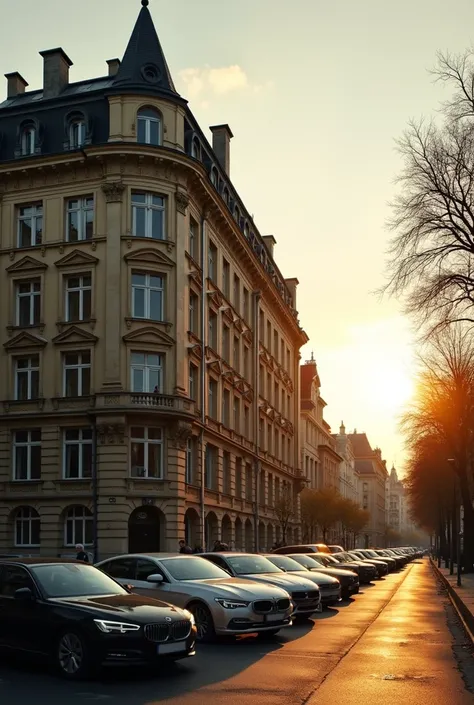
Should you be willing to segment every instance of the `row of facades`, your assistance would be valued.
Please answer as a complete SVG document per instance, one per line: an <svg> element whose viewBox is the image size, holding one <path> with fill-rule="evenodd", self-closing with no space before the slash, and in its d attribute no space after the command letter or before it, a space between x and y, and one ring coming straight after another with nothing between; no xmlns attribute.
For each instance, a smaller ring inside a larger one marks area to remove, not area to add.
<svg viewBox="0 0 474 705"><path fill-rule="evenodd" d="M297 279L284 279L274 260L274 237L261 235L230 181L230 127L212 126L213 144L209 144L184 99L176 92L147 6L143 6L122 61L108 60L108 76L70 84L70 60L61 48L45 52L43 89L26 92L27 82L17 73L7 74L8 95L0 107L0 411L0 552L68 554L81 542L101 557L130 550L174 550L182 537L192 546L212 545L217 538L244 550L265 550L283 539L276 508L288 496L294 510L285 540L301 540L299 494L304 486L334 486L372 512L366 540L378 544L386 524L386 469L380 454L364 446L365 434L332 434L323 417L324 403L315 361L300 366L300 348L309 341L299 322L296 306Z"/></svg>

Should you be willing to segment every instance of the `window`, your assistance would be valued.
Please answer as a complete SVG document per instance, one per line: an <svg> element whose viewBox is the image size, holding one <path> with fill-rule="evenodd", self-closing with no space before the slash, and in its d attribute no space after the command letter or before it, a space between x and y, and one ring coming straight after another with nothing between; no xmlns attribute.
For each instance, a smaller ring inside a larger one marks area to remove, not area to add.
<svg viewBox="0 0 474 705"><path fill-rule="evenodd" d="M245 496L248 501L253 501L253 477L252 468L250 464L246 464L245 475Z"/></svg>
<svg viewBox="0 0 474 705"><path fill-rule="evenodd" d="M165 239L165 198L150 193L132 193L132 232L135 237L149 238L163 240Z"/></svg>
<svg viewBox="0 0 474 705"><path fill-rule="evenodd" d="M222 340L222 357L226 362L230 363L230 330L228 326L224 325L223 327Z"/></svg>
<svg viewBox="0 0 474 705"><path fill-rule="evenodd" d="M273 354L276 360L278 361L279 349L278 343L279 339L278 333L275 329L273 336L274 340L273 341Z"/></svg>
<svg viewBox="0 0 474 705"><path fill-rule="evenodd" d="M85 144L86 138L86 124L83 118L76 118L70 121L69 128L69 143L70 149L77 149L81 147Z"/></svg>
<svg viewBox="0 0 474 705"><path fill-rule="evenodd" d="M251 438L250 437L250 411L248 406L244 404L244 434L247 439Z"/></svg>
<svg viewBox="0 0 474 705"><path fill-rule="evenodd" d="M234 396L233 415L233 429L234 429L236 433L240 433L240 399L236 396Z"/></svg>
<svg viewBox="0 0 474 705"><path fill-rule="evenodd" d="M64 530L64 542L65 546L74 546L78 544L89 545L93 544L93 517L92 513L88 508L81 506L75 506L68 509L65 515Z"/></svg>
<svg viewBox="0 0 474 705"><path fill-rule="evenodd" d="M235 475L235 493L237 498L242 498L242 458L238 457L236 458Z"/></svg>
<svg viewBox="0 0 474 705"><path fill-rule="evenodd" d="M64 353L63 360L64 370L63 387L63 393L64 397L78 397L90 395L91 379L91 355L90 351L82 351L80 352L72 352Z"/></svg>
<svg viewBox="0 0 474 705"><path fill-rule="evenodd" d="M243 373L244 379L248 380L249 378L249 348L245 345L244 344L243 351Z"/></svg>
<svg viewBox="0 0 474 705"><path fill-rule="evenodd" d="M65 429L63 439L63 479L83 479L92 477L92 428L76 428L74 429Z"/></svg>
<svg viewBox="0 0 474 705"><path fill-rule="evenodd" d="M218 182L218 174L217 170L213 167L210 174L211 183L217 188Z"/></svg>
<svg viewBox="0 0 474 705"><path fill-rule="evenodd" d="M28 588L34 591L34 585L30 576L24 568L14 565L4 565L2 573L2 582L0 586L0 596L14 598L14 595L17 590L23 588Z"/></svg>
<svg viewBox="0 0 474 705"><path fill-rule="evenodd" d="M148 144L157 146L161 144L161 117L157 110L149 108L139 110L137 118L137 143Z"/></svg>
<svg viewBox="0 0 474 705"><path fill-rule="evenodd" d="M13 433L13 480L20 481L39 480L41 476L41 429L32 429L28 430L20 430Z"/></svg>
<svg viewBox="0 0 474 705"><path fill-rule="evenodd" d="M222 422L225 427L230 427L230 392L228 389L224 389L222 397Z"/></svg>
<svg viewBox="0 0 474 705"><path fill-rule="evenodd" d="M260 310L259 315L259 339L264 345L264 314L262 310Z"/></svg>
<svg viewBox="0 0 474 705"><path fill-rule="evenodd" d="M272 473L268 473L268 504L269 506L273 506L273 477Z"/></svg>
<svg viewBox="0 0 474 705"><path fill-rule="evenodd" d="M186 484L194 484L196 479L195 476L197 453L198 438L192 435L187 441L186 449L185 468L185 480Z"/></svg>
<svg viewBox="0 0 474 705"><path fill-rule="evenodd" d="M147 428L131 427L131 476L135 478L148 479L163 479L163 433L161 428Z"/></svg>
<svg viewBox="0 0 474 705"><path fill-rule="evenodd" d="M162 277L153 274L135 273L132 276L132 317L159 321L163 321L164 303L164 281Z"/></svg>
<svg viewBox="0 0 474 705"><path fill-rule="evenodd" d="M114 578L134 580L136 576L136 559L130 558L118 558L120 559L113 560L101 565L101 570L111 577Z"/></svg>
<svg viewBox="0 0 474 705"><path fill-rule="evenodd" d="M210 240L208 251L208 278L215 282L216 282L217 278L217 249L213 242Z"/></svg>
<svg viewBox="0 0 474 705"><path fill-rule="evenodd" d="M267 347L269 352L271 352L272 338L272 329L271 322L267 320Z"/></svg>
<svg viewBox="0 0 474 705"><path fill-rule="evenodd" d="M208 394L208 415L213 419L217 420L217 405L218 385L217 381L212 378L209 379Z"/></svg>
<svg viewBox="0 0 474 705"><path fill-rule="evenodd" d="M150 575L158 574L163 575L161 570L155 563L150 560L138 559L137 564L136 571L136 575L135 579L138 581L146 581Z"/></svg>
<svg viewBox="0 0 474 705"><path fill-rule="evenodd" d="M222 289L224 294L228 299L230 296L230 266L227 260L223 259L222 280Z"/></svg>
<svg viewBox="0 0 474 705"><path fill-rule="evenodd" d="M37 246L42 244L43 224L43 204L39 203L19 207L18 214L18 228L17 239L19 248Z"/></svg>
<svg viewBox="0 0 474 705"><path fill-rule="evenodd" d="M239 373L240 373L240 341L238 337L234 337L233 344L233 366L235 370Z"/></svg>
<svg viewBox="0 0 474 705"><path fill-rule="evenodd" d="M198 244L199 232L199 227L197 222L191 217L190 219L189 232L189 253L192 258L196 260L198 259L199 248Z"/></svg>
<svg viewBox="0 0 474 705"><path fill-rule="evenodd" d="M245 321L249 321L249 292L244 286L243 293L243 317Z"/></svg>
<svg viewBox="0 0 474 705"><path fill-rule="evenodd" d="M88 321L91 317L91 300L92 286L90 273L76 276L68 277L66 281L66 296L65 307L66 321L70 322L81 321Z"/></svg>
<svg viewBox="0 0 474 705"><path fill-rule="evenodd" d="M131 384L133 392L148 393L162 393L163 381L163 359L161 355L152 353L131 352Z"/></svg>
<svg viewBox="0 0 474 705"><path fill-rule="evenodd" d="M240 313L240 280L238 276L234 274L233 287L233 304L236 311Z"/></svg>
<svg viewBox="0 0 474 705"><path fill-rule="evenodd" d="M21 129L21 155L24 156L34 155L36 151L37 132L35 125L31 122L26 122Z"/></svg>
<svg viewBox="0 0 474 705"><path fill-rule="evenodd" d="M271 424L267 424L267 448L266 448L269 453L272 453L272 426Z"/></svg>
<svg viewBox="0 0 474 705"><path fill-rule="evenodd" d="M67 200L66 228L66 241L71 242L75 242L87 240L91 240L93 236L94 214L94 198L89 196Z"/></svg>
<svg viewBox="0 0 474 705"><path fill-rule="evenodd" d="M199 140L195 137L194 137L191 144L191 156L196 159L200 159L201 151Z"/></svg>
<svg viewBox="0 0 474 705"><path fill-rule="evenodd" d="M199 333L199 298L196 294L191 291L189 295L189 331L196 335L200 334Z"/></svg>
<svg viewBox="0 0 474 705"><path fill-rule="evenodd" d="M259 502L262 506L266 505L266 476L265 471L261 470L260 472L259 479Z"/></svg>
<svg viewBox="0 0 474 705"><path fill-rule="evenodd" d="M206 446L205 463L205 487L208 489L215 489L216 482L217 449L216 447L208 443Z"/></svg>
<svg viewBox="0 0 474 705"><path fill-rule="evenodd" d="M15 400L22 400L37 399L39 396L39 354L24 357L20 357L15 360Z"/></svg>
<svg viewBox="0 0 474 705"><path fill-rule="evenodd" d="M231 494L231 460L229 451L223 451L223 492L227 494Z"/></svg>
<svg viewBox="0 0 474 705"><path fill-rule="evenodd" d="M195 365L190 362L189 365L189 397L196 401L198 393L198 369Z"/></svg>
<svg viewBox="0 0 474 705"><path fill-rule="evenodd" d="M217 315L210 311L209 310L208 333L208 344L213 350L217 351Z"/></svg>
<svg viewBox="0 0 474 705"><path fill-rule="evenodd" d="M29 546L40 546L40 517L37 511L30 507L22 507L17 510L14 519L14 542L16 547Z"/></svg>

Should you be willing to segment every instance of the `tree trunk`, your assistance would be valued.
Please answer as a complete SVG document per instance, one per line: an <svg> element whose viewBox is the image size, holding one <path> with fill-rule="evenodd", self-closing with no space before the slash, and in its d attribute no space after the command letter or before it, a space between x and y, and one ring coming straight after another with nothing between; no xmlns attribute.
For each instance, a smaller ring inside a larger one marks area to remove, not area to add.
<svg viewBox="0 0 474 705"><path fill-rule="evenodd" d="M464 509L463 545L463 564L464 572L469 573L474 572L474 510L472 505L472 501L469 483L468 479L464 473L459 478L459 482L461 498L461 502Z"/></svg>

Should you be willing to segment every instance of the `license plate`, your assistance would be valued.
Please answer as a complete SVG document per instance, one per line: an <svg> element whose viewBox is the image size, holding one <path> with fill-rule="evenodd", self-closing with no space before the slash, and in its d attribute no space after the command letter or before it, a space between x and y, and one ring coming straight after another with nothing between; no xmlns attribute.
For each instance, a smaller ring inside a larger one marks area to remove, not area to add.
<svg viewBox="0 0 474 705"><path fill-rule="evenodd" d="M273 622L282 621L283 619L283 615L276 613L273 613L265 615L265 620L263 621L269 622Z"/></svg>
<svg viewBox="0 0 474 705"><path fill-rule="evenodd" d="M157 654L161 655L164 654L170 654L185 651L186 647L185 642L173 642L169 643L159 644L157 647Z"/></svg>

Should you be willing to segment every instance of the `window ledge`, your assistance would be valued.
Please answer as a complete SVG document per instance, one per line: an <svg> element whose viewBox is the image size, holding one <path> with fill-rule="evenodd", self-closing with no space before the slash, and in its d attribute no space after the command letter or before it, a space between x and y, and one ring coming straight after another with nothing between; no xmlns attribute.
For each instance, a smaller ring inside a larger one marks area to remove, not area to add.
<svg viewBox="0 0 474 705"><path fill-rule="evenodd" d="M44 482L40 479L33 479L27 480L23 479L19 479L17 480L13 479L8 483L12 487L25 486L27 487L33 485L40 485Z"/></svg>
<svg viewBox="0 0 474 705"><path fill-rule="evenodd" d="M133 323L137 323L141 325L146 324L152 324L164 329L165 333L169 333L173 326L172 322L148 318L130 317L126 317L125 319L127 330L131 328Z"/></svg>
<svg viewBox="0 0 474 705"><path fill-rule="evenodd" d="M43 335L45 327L45 322L40 322L35 324L25 326L17 325L10 325L6 326L7 331L10 338L15 332L26 331L31 331L38 330L41 336Z"/></svg>
<svg viewBox="0 0 474 705"><path fill-rule="evenodd" d="M38 399L20 400L7 400L3 401L3 405L4 411L7 414L11 412L16 413L24 413L42 411L44 407L45 403L45 398L36 398Z"/></svg>
<svg viewBox="0 0 474 705"><path fill-rule="evenodd" d="M52 481L57 490L63 490L74 489L74 491L82 491L88 494L92 491L92 478L80 478L68 479L62 478Z"/></svg>
<svg viewBox="0 0 474 705"><path fill-rule="evenodd" d="M165 238L163 239L159 238L145 237L133 235L129 230L125 236L121 236L121 239L126 240L128 249L131 249L133 241L137 241L145 243L162 243L166 248L168 252L172 252L176 245L174 241Z"/></svg>
<svg viewBox="0 0 474 705"><path fill-rule="evenodd" d="M92 318L88 319L73 321L66 321L64 320L55 322L59 332L62 332L66 327L71 326L76 326L87 325L93 330L94 330L98 319Z"/></svg>
<svg viewBox="0 0 474 705"><path fill-rule="evenodd" d="M51 401L54 411L66 409L87 409L95 406L95 397L91 394L86 396L72 397L55 397L51 399Z"/></svg>

